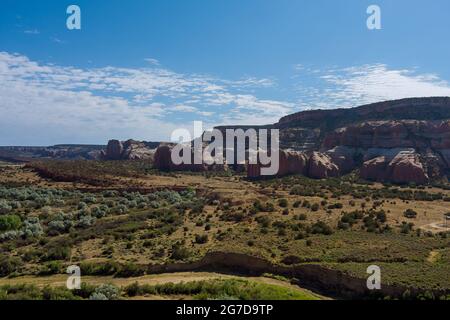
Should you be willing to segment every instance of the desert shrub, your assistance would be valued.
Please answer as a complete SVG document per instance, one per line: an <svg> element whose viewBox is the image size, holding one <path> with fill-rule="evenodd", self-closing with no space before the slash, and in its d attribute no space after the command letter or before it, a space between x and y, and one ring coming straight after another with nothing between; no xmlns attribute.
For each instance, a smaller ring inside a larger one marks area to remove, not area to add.
<svg viewBox="0 0 450 320"><path fill-rule="evenodd" d="M22 256L22 258L25 262L29 262L36 259L40 257L41 253L39 250L34 249L30 249L30 250L25 251Z"/></svg>
<svg viewBox="0 0 450 320"><path fill-rule="evenodd" d="M291 195L308 196L313 196L317 194L315 193L319 193L317 189L316 191L315 188L307 187L304 185L295 185L291 188L290 193Z"/></svg>
<svg viewBox="0 0 450 320"><path fill-rule="evenodd" d="M10 201L9 204L12 208L13 209L18 209L22 208L22 204L18 201Z"/></svg>
<svg viewBox="0 0 450 320"><path fill-rule="evenodd" d="M0 241L7 241L16 239L21 236L19 231L6 231L8 232L1 233L0 236Z"/></svg>
<svg viewBox="0 0 450 320"><path fill-rule="evenodd" d="M70 228L74 226L74 222L72 220L74 215L70 214L58 213L53 219L53 220L49 222L47 226L48 226L50 232L55 231L59 233L65 232L69 231Z"/></svg>
<svg viewBox="0 0 450 320"><path fill-rule="evenodd" d="M314 203L311 207L311 210L314 212L318 211L320 207L318 203Z"/></svg>
<svg viewBox="0 0 450 320"><path fill-rule="evenodd" d="M43 233L43 229L38 218L34 217L30 217L24 221L24 224L21 231L21 236L25 238L29 238L38 237L42 235Z"/></svg>
<svg viewBox="0 0 450 320"><path fill-rule="evenodd" d="M311 226L311 233L316 234L331 235L333 232L332 228L322 221L318 221Z"/></svg>
<svg viewBox="0 0 450 320"><path fill-rule="evenodd" d="M4 216L0 216L0 231L7 231L16 230L20 228L22 223L20 217L16 215L2 215Z"/></svg>
<svg viewBox="0 0 450 320"><path fill-rule="evenodd" d="M89 215L87 215L80 217L80 219L76 222L75 226L78 228L87 228L91 226L96 223L96 218Z"/></svg>
<svg viewBox="0 0 450 320"><path fill-rule="evenodd" d="M328 206L329 211L330 210L337 209L341 209L343 208L343 204L341 203L334 203L336 204L332 204Z"/></svg>
<svg viewBox="0 0 450 320"><path fill-rule="evenodd" d="M60 273L62 269L62 265L60 261L50 261L44 264L44 265L39 272L39 275L44 276L48 275L59 274Z"/></svg>
<svg viewBox="0 0 450 320"><path fill-rule="evenodd" d="M263 204L258 200L254 202L253 206L257 213L258 212L273 212L275 209L273 204L268 202L269 203Z"/></svg>
<svg viewBox="0 0 450 320"><path fill-rule="evenodd" d="M208 235L196 235L195 238L195 243L200 244L206 244L208 241Z"/></svg>
<svg viewBox="0 0 450 320"><path fill-rule="evenodd" d="M73 289L72 292L75 296L80 297L84 299L88 299L95 291L96 287L93 285L82 282L81 285L80 289Z"/></svg>
<svg viewBox="0 0 450 320"><path fill-rule="evenodd" d="M400 227L400 232L404 234L406 234L410 233L413 229L414 224L413 223L409 223L403 222L402 223Z"/></svg>
<svg viewBox="0 0 450 320"><path fill-rule="evenodd" d="M114 212L117 214L121 215L122 214L126 214L129 210L127 206L123 204L120 204L114 208Z"/></svg>
<svg viewBox="0 0 450 320"><path fill-rule="evenodd" d="M108 213L109 210L107 206L103 205L101 206L96 206L91 209L91 214L96 218L101 218L105 217Z"/></svg>
<svg viewBox="0 0 450 320"><path fill-rule="evenodd" d="M387 217L385 212L386 211L382 210L376 213L376 219L381 223L385 223L387 221Z"/></svg>
<svg viewBox="0 0 450 320"><path fill-rule="evenodd" d="M344 213L340 220L341 224L341 226L352 226L364 217L364 213L361 211L355 211L348 213L344 212ZM346 228L341 228L344 229Z"/></svg>
<svg viewBox="0 0 450 320"><path fill-rule="evenodd" d="M103 284L98 287L94 291L89 298L91 300L115 300L119 298L119 288L111 284Z"/></svg>
<svg viewBox="0 0 450 320"><path fill-rule="evenodd" d="M289 207L288 206L288 200L284 198L283 198L278 201L278 205L283 208Z"/></svg>
<svg viewBox="0 0 450 320"><path fill-rule="evenodd" d="M112 275L116 274L120 268L120 267L116 262L112 261L108 261L104 262L98 262L94 263L86 262L82 262L80 265L80 269L82 274L89 275L103 276Z"/></svg>
<svg viewBox="0 0 450 320"><path fill-rule="evenodd" d="M55 301L56 300L76 300L80 299L80 297L73 295L75 294L66 288L61 287L57 287L55 288L48 286L47 286L42 289L42 299L45 300Z"/></svg>
<svg viewBox="0 0 450 320"><path fill-rule="evenodd" d="M271 221L269 217L265 216L260 216L255 219L261 226L261 227L266 228L268 228L270 225Z"/></svg>
<svg viewBox="0 0 450 320"><path fill-rule="evenodd" d="M57 246L51 247L47 249L47 252L42 258L43 261L62 260L67 260L70 258L71 252L71 248L67 246L63 246L59 245Z"/></svg>
<svg viewBox="0 0 450 320"><path fill-rule="evenodd" d="M85 204L95 204L97 201L96 197L95 197L92 195L87 195L89 196L85 196L82 200Z"/></svg>
<svg viewBox="0 0 450 320"><path fill-rule="evenodd" d="M406 218L413 219L417 217L417 212L411 209L407 209L404 213L404 215Z"/></svg>
<svg viewBox="0 0 450 320"><path fill-rule="evenodd" d="M77 209L79 210L83 210L87 208L87 204L84 202L82 201L78 203Z"/></svg>
<svg viewBox="0 0 450 320"><path fill-rule="evenodd" d="M18 271L19 269L23 264L21 259L17 257L1 256L0 257L0 277L4 277Z"/></svg>
<svg viewBox="0 0 450 320"><path fill-rule="evenodd" d="M143 293L138 283L139 282L135 282L129 285L124 288L124 293L125 291L126 296L130 297L134 297L142 294Z"/></svg>
<svg viewBox="0 0 450 320"><path fill-rule="evenodd" d="M182 246L175 246L172 250L171 259L176 260L184 260L190 257L191 256L191 252L186 248Z"/></svg>
<svg viewBox="0 0 450 320"><path fill-rule="evenodd" d="M221 215L220 219L224 221L240 222L244 220L246 216L245 215L243 212L239 211L237 212L228 212Z"/></svg>
<svg viewBox="0 0 450 320"><path fill-rule="evenodd" d="M12 211L12 207L5 201L4 200L0 200L0 214L6 214Z"/></svg>
<svg viewBox="0 0 450 320"><path fill-rule="evenodd" d="M363 221L364 223L364 225L368 232L375 232L378 227L379 229L379 226L376 220L375 220L373 215L369 215L369 216L364 217Z"/></svg>
<svg viewBox="0 0 450 320"><path fill-rule="evenodd" d="M39 288L33 285L19 284L14 285L8 285L0 287L0 300L36 300L43 299Z"/></svg>

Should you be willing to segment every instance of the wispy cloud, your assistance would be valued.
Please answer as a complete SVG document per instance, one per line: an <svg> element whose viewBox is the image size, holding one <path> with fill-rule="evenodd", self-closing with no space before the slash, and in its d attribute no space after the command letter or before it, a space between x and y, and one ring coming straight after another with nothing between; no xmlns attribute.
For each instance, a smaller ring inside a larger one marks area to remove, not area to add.
<svg viewBox="0 0 450 320"><path fill-rule="evenodd" d="M54 42L59 44L63 44L66 43L66 42L56 37L51 37L50 40Z"/></svg>
<svg viewBox="0 0 450 320"><path fill-rule="evenodd" d="M40 34L40 31L36 29L32 29L28 30L25 30L24 32L25 34L36 35Z"/></svg>
<svg viewBox="0 0 450 320"><path fill-rule="evenodd" d="M160 64L160 62L156 59L152 58L148 58L143 60L145 61L152 65L159 66Z"/></svg>
<svg viewBox="0 0 450 320"><path fill-rule="evenodd" d="M310 69L307 72L309 77L316 78L313 82L315 86L305 85L305 80L301 78L296 87L298 94L302 96L302 105L317 108L352 107L368 103L412 97L441 96L450 96L450 84L440 78L435 74L422 74L414 69L398 69L390 68L384 64L373 64L344 68L335 68L317 71Z"/></svg>

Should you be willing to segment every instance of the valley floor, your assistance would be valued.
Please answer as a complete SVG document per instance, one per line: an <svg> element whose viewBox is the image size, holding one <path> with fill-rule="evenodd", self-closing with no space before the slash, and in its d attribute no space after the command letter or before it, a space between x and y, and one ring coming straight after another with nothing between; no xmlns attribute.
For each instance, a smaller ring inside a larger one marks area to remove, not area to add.
<svg viewBox="0 0 450 320"><path fill-rule="evenodd" d="M450 188L443 186L395 186L364 182L352 175L337 179L313 180L298 176L251 182L238 173L224 174L165 173L156 171L146 164L138 162L50 161L26 166L0 165L0 218L3 222L0 226L0 276L10 276L0 280L0 285L30 283L39 286L65 284L65 275L61 276L67 266L75 264L81 266L83 279L94 285L111 282L122 288L138 281L142 286L160 284L228 279L234 277L209 273L175 273L153 276L150 267L197 262L212 252L230 252L260 258L274 265L291 268L307 268L310 264L359 279L358 285L365 284L367 266L375 265L381 266L383 284L422 294L428 292L437 299L450 293L450 242L449 229L442 226L444 214L450 211ZM252 278L245 277L249 281L276 285L295 290L288 282L276 283L266 277ZM154 287L147 290L147 297L157 298ZM337 286L331 282L329 289L321 282L322 293ZM182 294L171 298L187 298Z"/></svg>

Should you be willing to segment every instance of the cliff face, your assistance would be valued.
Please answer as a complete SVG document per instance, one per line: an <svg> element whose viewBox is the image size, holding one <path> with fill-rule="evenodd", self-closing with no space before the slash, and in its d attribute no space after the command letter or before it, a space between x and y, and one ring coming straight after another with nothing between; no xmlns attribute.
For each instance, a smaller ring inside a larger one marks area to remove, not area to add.
<svg viewBox="0 0 450 320"><path fill-rule="evenodd" d="M450 149L450 120L438 121L425 121L401 120L399 121L371 121L342 128L328 134L323 141L323 148L331 148L340 145L366 149L371 148L411 148L424 149L428 148L441 149Z"/></svg>
<svg viewBox="0 0 450 320"><path fill-rule="evenodd" d="M362 177L369 180L424 184L430 180L448 175L450 170L450 97L445 97L439 98L418 98L384 102L348 109L306 111L284 117L272 127L280 129L280 147L286 149L295 150L308 158L308 169L302 173L313 178L320 178L345 174L356 169L360 169ZM303 165L302 156L296 155L289 165L299 166ZM281 159L279 175L286 174L286 166ZM253 177L257 176L258 168L252 167L249 176Z"/></svg>
<svg viewBox="0 0 450 320"><path fill-rule="evenodd" d="M361 176L367 179L379 181L390 181L398 183L406 183L410 182L425 183L431 178L437 178L448 173L450 162L450 120L433 121L397 120L395 121L373 121L365 122L338 129L328 134L323 140L322 149L331 151L341 147L346 147L348 152L354 159L359 153L363 161L361 169Z"/></svg>

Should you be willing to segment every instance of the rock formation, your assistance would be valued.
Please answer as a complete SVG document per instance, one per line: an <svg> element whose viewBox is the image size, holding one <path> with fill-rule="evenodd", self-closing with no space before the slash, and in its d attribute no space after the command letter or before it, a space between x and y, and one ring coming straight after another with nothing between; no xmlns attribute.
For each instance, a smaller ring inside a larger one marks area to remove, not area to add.
<svg viewBox="0 0 450 320"><path fill-rule="evenodd" d="M365 162L362 167L360 173L362 178L377 181L388 181L401 184L410 183L423 184L429 181L428 175L426 172L418 154L413 152L399 152L392 160L385 156L380 156Z"/></svg>
<svg viewBox="0 0 450 320"><path fill-rule="evenodd" d="M337 165L333 163L331 159L328 155L321 153L317 152L313 152L309 159L308 176L312 178L321 179L330 177L334 177L339 175L339 169Z"/></svg>
<svg viewBox="0 0 450 320"><path fill-rule="evenodd" d="M282 150L280 150L279 155L279 165L278 172L275 176L283 176L291 174L305 174L307 169L308 158L305 153ZM261 170L264 166L260 164L248 164L247 169L247 176L251 178L257 178L262 175Z"/></svg>
<svg viewBox="0 0 450 320"><path fill-rule="evenodd" d="M118 140L110 140L107 145L106 150L101 154L102 160L152 160L154 156L155 150L161 143L147 142L141 142L133 140L128 140L123 142Z"/></svg>
<svg viewBox="0 0 450 320"><path fill-rule="evenodd" d="M322 153L316 152L309 153L280 150L278 173L275 175L279 177L294 174L301 174L310 177L320 179L336 176L339 174L339 169L337 165L332 162L331 158L327 155ZM259 164L248 164L247 176L250 178L257 178L262 177L261 169L263 166Z"/></svg>

